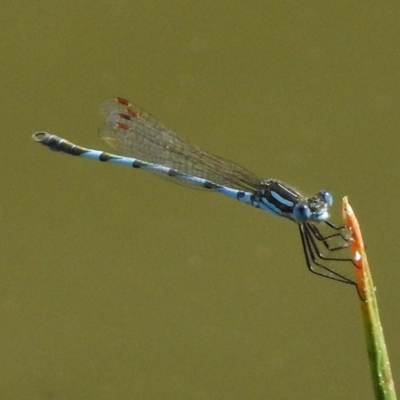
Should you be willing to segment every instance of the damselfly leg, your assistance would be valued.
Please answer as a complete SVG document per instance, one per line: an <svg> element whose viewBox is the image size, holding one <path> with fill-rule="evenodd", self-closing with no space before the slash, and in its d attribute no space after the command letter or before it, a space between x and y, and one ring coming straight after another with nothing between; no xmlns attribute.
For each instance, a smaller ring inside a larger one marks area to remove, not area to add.
<svg viewBox="0 0 400 400"><path fill-rule="evenodd" d="M347 249L350 245L350 240L346 232L346 227L343 226L339 227L326 220L324 224L332 230L332 233L326 235L322 234L320 230L314 223L309 222L298 224L307 266L312 273L334 280L349 284L356 285L354 281L334 269L331 264L339 262L349 262L354 265L352 258L331 255L328 253L337 252ZM329 263L322 263L326 261Z"/></svg>

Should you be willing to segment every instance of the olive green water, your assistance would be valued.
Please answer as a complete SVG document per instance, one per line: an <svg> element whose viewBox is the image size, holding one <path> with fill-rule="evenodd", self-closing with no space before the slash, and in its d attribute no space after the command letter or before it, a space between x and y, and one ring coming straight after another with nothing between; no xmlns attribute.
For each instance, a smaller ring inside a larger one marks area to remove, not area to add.
<svg viewBox="0 0 400 400"><path fill-rule="evenodd" d="M188 1L10 2L0 1L1 156L0 383L1 399L195 399L373 399L356 294L352 288L313 276L305 268L296 226L220 196L182 187L142 172L96 163L51 152L29 139L33 132L44 129L86 146L106 149L95 133L101 120L97 108L102 99L117 95L128 98L150 111L169 127L201 147L242 164L263 177L277 177L309 194L326 187L335 195L335 217L339 216L340 197L347 194L363 226L376 283L395 379L399 377L399 230L399 154L400 99L399 6L393 3L306 2L192 2Z"/></svg>

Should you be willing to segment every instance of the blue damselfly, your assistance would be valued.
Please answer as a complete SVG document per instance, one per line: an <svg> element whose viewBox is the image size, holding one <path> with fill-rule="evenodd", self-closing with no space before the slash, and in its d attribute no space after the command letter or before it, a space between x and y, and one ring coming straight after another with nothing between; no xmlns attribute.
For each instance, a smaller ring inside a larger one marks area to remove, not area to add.
<svg viewBox="0 0 400 400"><path fill-rule="evenodd" d="M181 182L223 194L244 203L297 223L308 269L315 274L348 284L355 284L353 280L338 272L333 266L339 262L353 262L349 257L335 257L335 254L349 246L348 232L344 226L337 226L330 222L329 209L333 201L331 193L326 190L321 190L311 197L307 197L277 179L261 179L241 166L207 152L179 137L142 109L133 105L127 100L117 97L106 100L100 105L106 120L99 130L100 137L120 154L114 154L82 147L57 136L44 132L38 132L33 135L33 139L53 150L76 156L143 169L173 178ZM320 229L325 226L325 231Z"/></svg>

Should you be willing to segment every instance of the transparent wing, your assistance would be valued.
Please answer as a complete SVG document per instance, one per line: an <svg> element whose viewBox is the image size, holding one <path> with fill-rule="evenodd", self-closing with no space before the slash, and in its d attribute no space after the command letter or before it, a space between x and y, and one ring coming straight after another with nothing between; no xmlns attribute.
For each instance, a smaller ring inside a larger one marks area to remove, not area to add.
<svg viewBox="0 0 400 400"><path fill-rule="evenodd" d="M137 158L144 161L165 166L186 174L209 180L217 184L228 186L238 189L253 190L259 187L260 179L244 168L234 163L206 152L176 135L145 111L133 105L129 101L117 97L108 99L101 103L101 110L106 119L105 123L100 127L99 134L101 139L118 152L123 155Z"/></svg>

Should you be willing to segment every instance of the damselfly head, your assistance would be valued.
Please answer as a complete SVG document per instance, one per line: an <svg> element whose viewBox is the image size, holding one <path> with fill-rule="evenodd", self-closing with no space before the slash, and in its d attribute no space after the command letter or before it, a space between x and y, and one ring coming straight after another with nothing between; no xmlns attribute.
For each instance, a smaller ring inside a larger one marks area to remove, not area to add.
<svg viewBox="0 0 400 400"><path fill-rule="evenodd" d="M295 221L300 223L310 221L320 222L321 221L326 221L330 218L329 209L333 202L333 198L330 192L323 190L313 196L295 205L293 209L293 214Z"/></svg>

